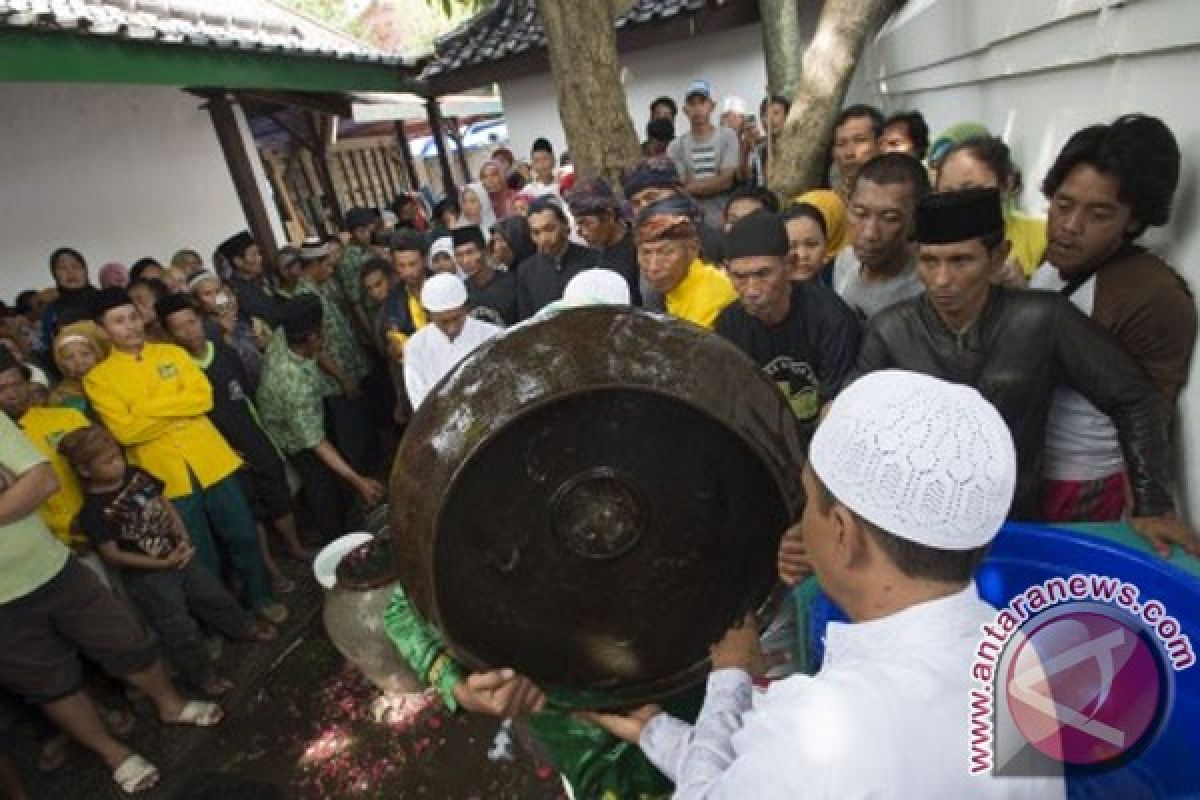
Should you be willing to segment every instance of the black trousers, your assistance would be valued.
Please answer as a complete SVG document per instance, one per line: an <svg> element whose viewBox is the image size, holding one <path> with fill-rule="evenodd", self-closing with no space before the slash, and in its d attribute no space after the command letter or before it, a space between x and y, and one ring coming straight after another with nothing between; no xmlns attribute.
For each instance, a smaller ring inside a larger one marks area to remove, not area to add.
<svg viewBox="0 0 1200 800"><path fill-rule="evenodd" d="M323 542L327 543L346 532L346 520L353 503L351 490L344 480L330 469L320 458L314 449L308 449L291 456L290 462L302 480L305 501L311 511Z"/></svg>

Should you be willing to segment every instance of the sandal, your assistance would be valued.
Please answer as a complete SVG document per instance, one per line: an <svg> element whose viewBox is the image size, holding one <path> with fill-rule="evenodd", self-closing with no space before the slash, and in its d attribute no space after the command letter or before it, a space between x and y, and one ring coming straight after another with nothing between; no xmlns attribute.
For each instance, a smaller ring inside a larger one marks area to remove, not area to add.
<svg viewBox="0 0 1200 800"><path fill-rule="evenodd" d="M217 725L224 717L224 713L218 705L214 703L199 701L188 701L176 719L161 719L162 723L168 725L182 725L200 727L211 727Z"/></svg>
<svg viewBox="0 0 1200 800"><path fill-rule="evenodd" d="M113 780L124 793L133 794L151 789L158 784L160 776L158 769L139 754L132 754L119 765L112 773Z"/></svg>

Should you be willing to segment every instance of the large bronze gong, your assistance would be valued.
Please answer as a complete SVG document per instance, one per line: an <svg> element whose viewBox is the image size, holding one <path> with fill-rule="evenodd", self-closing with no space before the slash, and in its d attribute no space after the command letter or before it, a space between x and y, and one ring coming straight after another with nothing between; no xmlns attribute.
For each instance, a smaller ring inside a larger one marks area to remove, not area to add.
<svg viewBox="0 0 1200 800"><path fill-rule="evenodd" d="M578 308L508 332L484 345L447 376L415 414L401 444L389 487L400 580L418 609L443 632L456 657L471 668L510 666L550 690L584 704L638 702L663 696L703 677L709 648L737 618L766 602L776 584L776 553L779 536L803 506L800 472L805 443L784 395L748 358L722 338L690 324L627 308Z"/></svg>

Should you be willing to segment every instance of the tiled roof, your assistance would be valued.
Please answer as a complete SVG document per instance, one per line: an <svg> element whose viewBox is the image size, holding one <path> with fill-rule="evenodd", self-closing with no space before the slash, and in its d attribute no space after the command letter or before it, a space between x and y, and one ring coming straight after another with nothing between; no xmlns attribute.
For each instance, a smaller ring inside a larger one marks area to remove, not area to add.
<svg viewBox="0 0 1200 800"><path fill-rule="evenodd" d="M537 11L536 0L496 0L494 7L474 17L452 32L438 39L435 45L435 56L426 66L421 77L429 79L464 68L502 60L546 46L545 32ZM617 31L705 9L708 0L634 0L631 8L616 19Z"/></svg>
<svg viewBox="0 0 1200 800"><path fill-rule="evenodd" d="M408 64L402 57L385 53L268 0L0 0L0 28L7 27L63 32L187 46L223 48L286 55L323 57L357 62L394 65Z"/></svg>

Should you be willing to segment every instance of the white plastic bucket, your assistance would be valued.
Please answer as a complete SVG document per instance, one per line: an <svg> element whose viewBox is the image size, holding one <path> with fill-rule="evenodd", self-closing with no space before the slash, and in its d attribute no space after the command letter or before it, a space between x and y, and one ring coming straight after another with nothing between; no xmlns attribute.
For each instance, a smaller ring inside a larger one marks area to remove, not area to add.
<svg viewBox="0 0 1200 800"><path fill-rule="evenodd" d="M313 562L313 572L318 583L326 590L332 590L336 583L336 573L338 565L345 556L358 547L374 538L372 533L360 531L343 535L325 546L316 556Z"/></svg>

